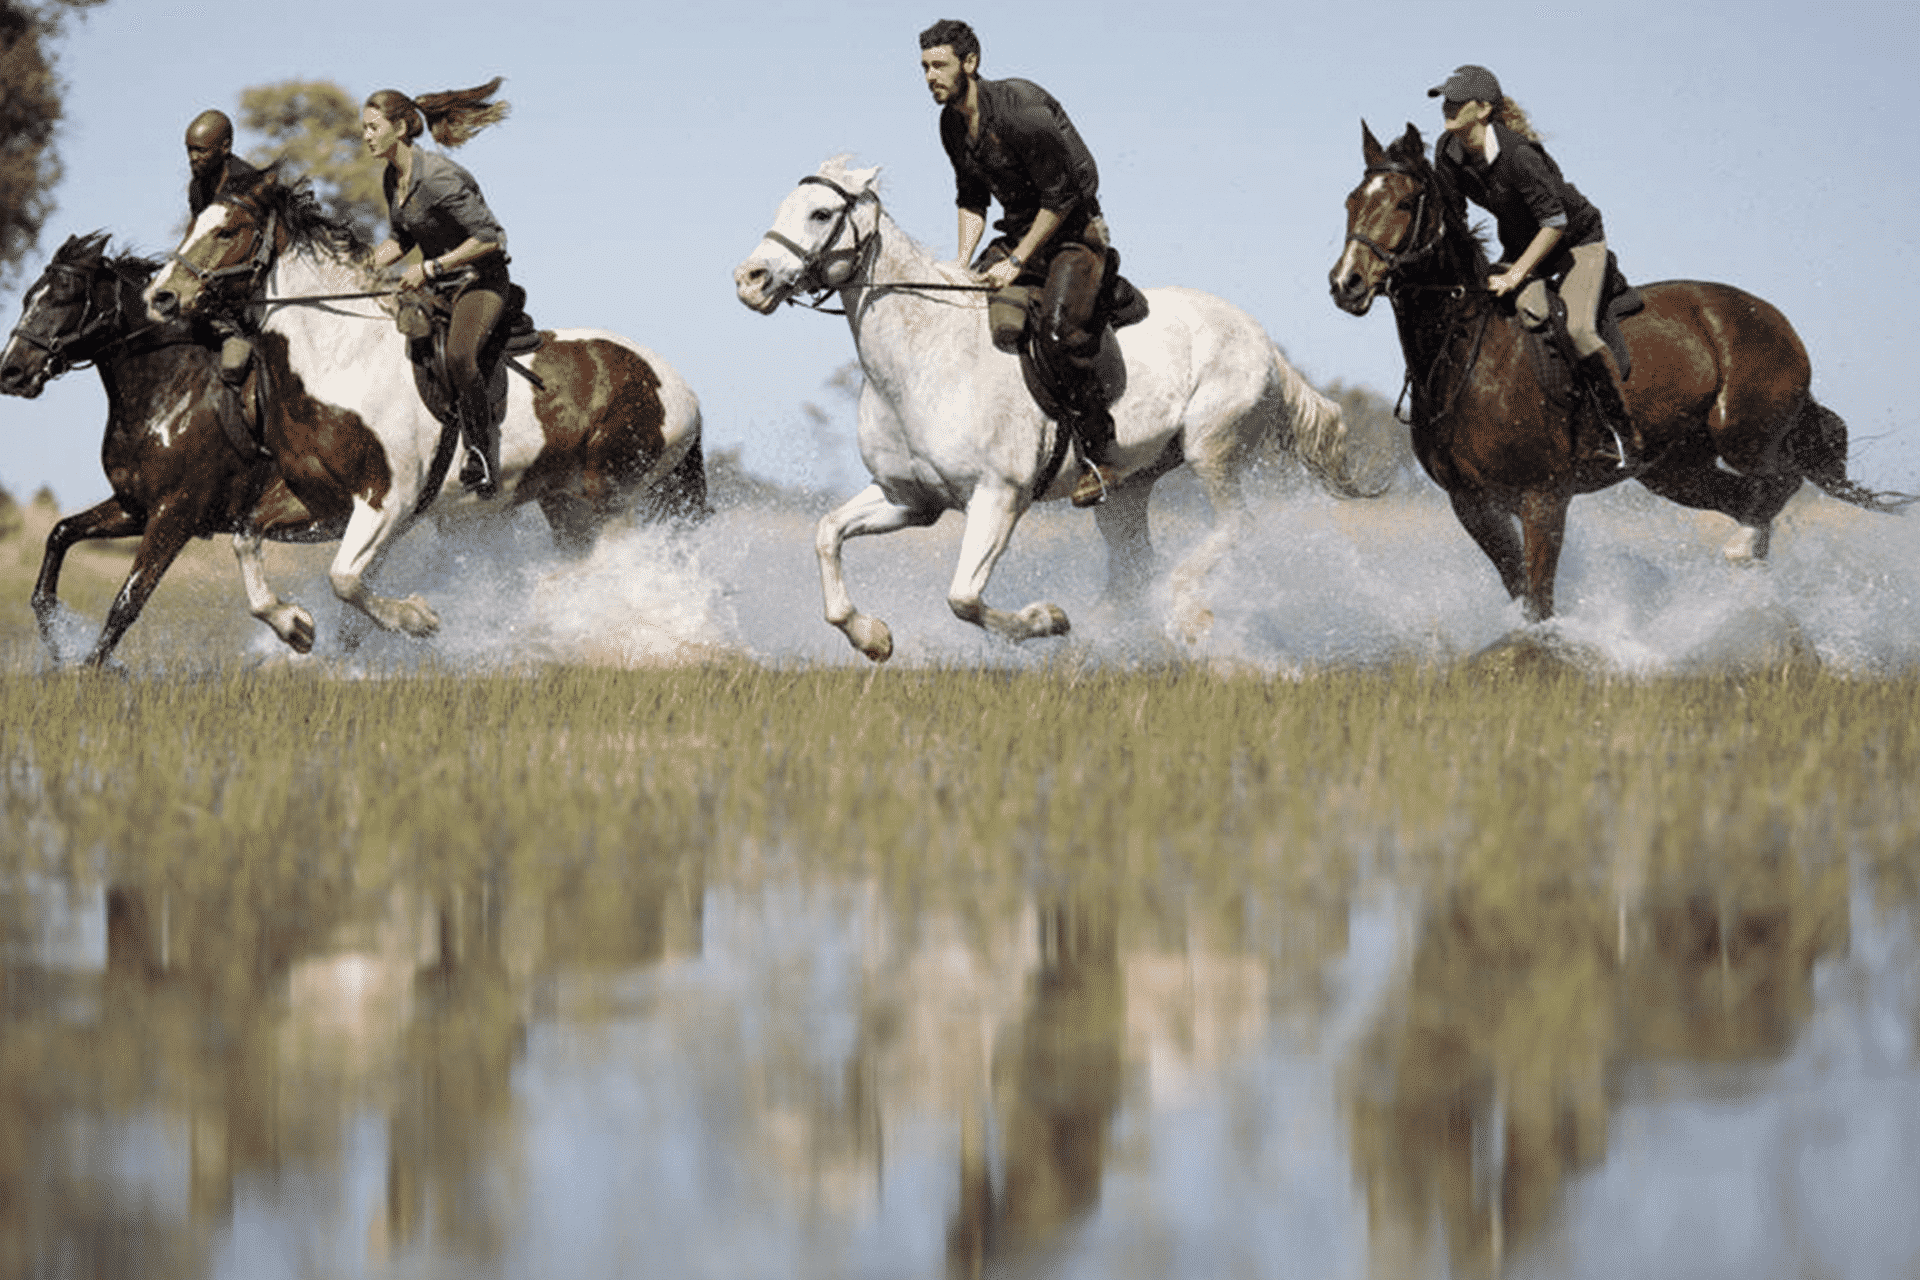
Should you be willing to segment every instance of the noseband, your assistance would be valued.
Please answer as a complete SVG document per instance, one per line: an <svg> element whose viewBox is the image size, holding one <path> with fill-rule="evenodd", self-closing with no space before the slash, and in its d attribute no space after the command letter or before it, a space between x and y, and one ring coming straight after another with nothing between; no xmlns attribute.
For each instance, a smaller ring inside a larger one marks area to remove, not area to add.
<svg viewBox="0 0 1920 1280"><path fill-rule="evenodd" d="M251 252L246 260L226 267L213 269L204 268L192 262L176 249L169 254L169 259L193 277L208 295L216 297L213 286L225 280L244 277L247 283L246 293L250 295L260 290L262 281L272 262L276 229L276 216L272 210L266 210L264 234L259 228L260 208L236 199L230 207L245 210L255 218L256 238Z"/></svg>
<svg viewBox="0 0 1920 1280"><path fill-rule="evenodd" d="M95 357L70 358L68 351L125 324L119 276L114 272L114 304L111 312L96 307L94 286L88 271L71 263L49 264L48 272L78 277L86 283L84 305L79 323L72 331L45 337L25 327L26 317L10 331L10 340L17 339L46 353L49 361L49 379L56 378L73 369L83 367ZM122 336L122 342L133 335Z"/></svg>
<svg viewBox="0 0 1920 1280"><path fill-rule="evenodd" d="M842 203L831 229L815 250L808 250L777 230L768 230L763 237L794 254L800 261L801 269L787 300L792 303L796 294L814 295L814 305L840 286L828 282L825 277L828 270L843 263L858 265L876 242L875 236L862 237L853 226L853 243L846 248L836 249L832 247L851 224L852 212L862 200L872 196L872 192L854 194L828 178L810 174L800 180L800 185L823 185L841 197Z"/></svg>
<svg viewBox="0 0 1920 1280"><path fill-rule="evenodd" d="M1359 243L1376 254L1385 265L1389 278L1403 266L1416 262L1432 254L1441 242L1444 231L1443 220L1436 219L1431 233L1424 243L1404 252L1390 248L1360 233L1350 231L1345 238L1348 243ZM1418 194L1407 240L1418 240L1428 204L1430 183L1409 167L1398 162L1366 167L1364 172L1367 177L1385 174L1395 174L1413 179L1418 184Z"/></svg>

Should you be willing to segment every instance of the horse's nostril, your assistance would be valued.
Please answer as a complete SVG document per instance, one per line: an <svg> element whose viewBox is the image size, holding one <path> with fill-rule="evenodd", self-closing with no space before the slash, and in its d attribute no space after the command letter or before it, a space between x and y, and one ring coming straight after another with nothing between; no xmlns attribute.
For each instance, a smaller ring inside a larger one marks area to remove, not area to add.
<svg viewBox="0 0 1920 1280"><path fill-rule="evenodd" d="M161 316L171 316L176 310L178 303L177 295L170 291L162 291L155 294L152 300L153 307Z"/></svg>

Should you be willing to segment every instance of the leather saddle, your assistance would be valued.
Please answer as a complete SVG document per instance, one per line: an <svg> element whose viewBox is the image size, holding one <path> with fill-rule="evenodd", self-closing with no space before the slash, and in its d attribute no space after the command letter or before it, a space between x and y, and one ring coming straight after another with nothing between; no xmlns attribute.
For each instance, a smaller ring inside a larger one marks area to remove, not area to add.
<svg viewBox="0 0 1920 1280"><path fill-rule="evenodd" d="M989 300L990 327L995 348L1019 356L1024 382L1045 416L1062 422L1073 399L1072 372L1051 370L1036 356L1036 345L1028 338L1036 329L1042 288L1016 285L997 291ZM1119 273L1120 254L1109 246L1092 321L1100 336L1089 368L1079 371L1097 387L1104 404L1110 406L1124 394L1126 387L1125 360L1114 331L1145 320L1150 310L1144 295Z"/></svg>
<svg viewBox="0 0 1920 1280"><path fill-rule="evenodd" d="M1558 281L1552 281L1548 287L1549 317L1540 329L1529 329L1526 344L1534 363L1539 382L1553 403L1570 406L1578 396L1573 373L1577 359L1567 327L1568 308L1558 289ZM1632 363L1621 321L1645 309L1644 295L1627 281L1618 266L1615 254L1609 249L1606 270L1606 280L1598 315L1598 333L1613 357L1623 383L1631 377Z"/></svg>
<svg viewBox="0 0 1920 1280"><path fill-rule="evenodd" d="M468 281L456 275L422 293L402 299L396 317L397 328L409 338L408 351L418 392L432 415L446 427L457 428L456 403L446 365L446 346L454 300ZM525 289L510 282L503 315L479 353L479 362L488 393L489 415L496 426L504 419L509 367L538 388L545 389L539 378L515 358L536 352L545 339L525 310Z"/></svg>

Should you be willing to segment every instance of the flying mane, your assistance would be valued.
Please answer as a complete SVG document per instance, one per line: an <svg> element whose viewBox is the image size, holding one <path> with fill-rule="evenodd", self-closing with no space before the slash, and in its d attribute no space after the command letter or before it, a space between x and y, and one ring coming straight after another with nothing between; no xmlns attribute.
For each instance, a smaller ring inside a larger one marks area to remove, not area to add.
<svg viewBox="0 0 1920 1280"><path fill-rule="evenodd" d="M1487 254L1485 228L1470 225L1465 198L1444 174L1427 160L1422 138L1417 128L1409 124L1407 132L1386 147L1386 158L1413 176L1424 185L1441 211L1443 232L1440 253L1447 277L1483 285L1490 274L1490 261Z"/></svg>
<svg viewBox="0 0 1920 1280"><path fill-rule="evenodd" d="M370 245L353 223L328 213L305 178L290 182L281 180L281 165L276 162L222 196L223 201L243 205L263 215L271 214L290 234L289 257L305 258L324 271L346 269L358 285L372 282Z"/></svg>
<svg viewBox="0 0 1920 1280"><path fill-rule="evenodd" d="M157 260L130 253L111 258L106 255L110 237L103 230L90 233L73 235L56 251L53 261L64 266L85 270L102 266L125 278L144 284L161 265Z"/></svg>

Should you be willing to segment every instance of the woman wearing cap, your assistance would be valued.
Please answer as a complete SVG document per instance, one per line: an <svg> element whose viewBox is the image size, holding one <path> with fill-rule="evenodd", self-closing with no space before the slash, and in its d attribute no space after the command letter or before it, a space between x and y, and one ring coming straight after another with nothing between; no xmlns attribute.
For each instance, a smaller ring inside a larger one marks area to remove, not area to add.
<svg viewBox="0 0 1920 1280"><path fill-rule="evenodd" d="M1445 135L1435 147L1435 167L1461 193L1494 215L1506 263L1488 281L1489 290L1500 297L1518 290L1517 307L1530 325L1537 327L1548 315L1546 280L1557 277L1568 311L1568 331L1578 357L1576 372L1589 387L1620 445L1619 466L1637 467L1642 447L1639 433L1621 399L1606 346L1598 334L1598 311L1605 282L1608 253L1600 212L1563 176L1518 105L1503 95L1495 75L1484 67L1464 64L1427 95L1442 98Z"/></svg>
<svg viewBox="0 0 1920 1280"><path fill-rule="evenodd" d="M379 90L367 99L362 112L363 137L370 154L388 162L382 179L392 235L374 250L374 267L384 269L417 245L424 259L401 275L401 286L412 290L463 267L475 273L454 299L446 346L446 359L467 448L459 479L482 497L493 497L499 483L498 441L478 363L479 352L506 308L509 285L506 237L470 172L444 155L415 147L414 140L427 130L444 147L457 147L508 113L508 103L489 101L501 82L498 76L486 85L411 98L395 89Z"/></svg>

